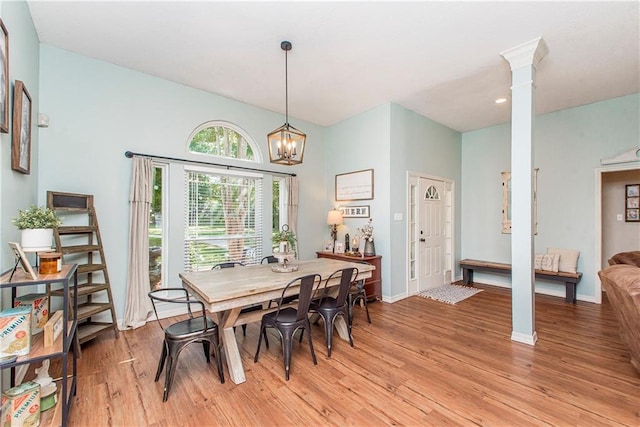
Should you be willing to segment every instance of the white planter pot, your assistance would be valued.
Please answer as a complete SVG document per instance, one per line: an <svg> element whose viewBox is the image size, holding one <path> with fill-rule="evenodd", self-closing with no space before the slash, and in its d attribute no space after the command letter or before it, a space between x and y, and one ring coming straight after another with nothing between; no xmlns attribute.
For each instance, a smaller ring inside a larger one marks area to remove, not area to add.
<svg viewBox="0 0 640 427"><path fill-rule="evenodd" d="M22 230L21 245L25 250L30 251L42 251L51 249L53 233L53 229L26 229Z"/></svg>

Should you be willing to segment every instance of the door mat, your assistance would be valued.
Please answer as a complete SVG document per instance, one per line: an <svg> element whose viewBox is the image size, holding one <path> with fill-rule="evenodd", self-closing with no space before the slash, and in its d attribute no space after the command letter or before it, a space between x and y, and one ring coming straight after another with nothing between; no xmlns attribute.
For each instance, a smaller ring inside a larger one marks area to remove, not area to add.
<svg viewBox="0 0 640 427"><path fill-rule="evenodd" d="M471 287L447 284L442 286L425 291L419 294L419 296L432 299L450 304L455 304L468 298L482 291L482 289Z"/></svg>

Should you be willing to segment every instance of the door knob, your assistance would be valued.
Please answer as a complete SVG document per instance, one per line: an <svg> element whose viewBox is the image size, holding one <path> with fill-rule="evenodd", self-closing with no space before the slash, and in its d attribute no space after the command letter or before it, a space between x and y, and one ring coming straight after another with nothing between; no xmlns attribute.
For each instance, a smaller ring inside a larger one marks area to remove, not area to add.
<svg viewBox="0 0 640 427"><path fill-rule="evenodd" d="M420 237L420 242L425 242L426 240L427 239L421 238Z"/></svg>

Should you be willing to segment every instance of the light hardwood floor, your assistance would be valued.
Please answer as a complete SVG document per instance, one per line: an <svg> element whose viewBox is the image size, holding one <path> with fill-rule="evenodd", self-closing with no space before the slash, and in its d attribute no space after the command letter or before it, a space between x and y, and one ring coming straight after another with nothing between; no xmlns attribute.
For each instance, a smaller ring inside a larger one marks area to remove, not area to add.
<svg viewBox="0 0 640 427"><path fill-rule="evenodd" d="M154 383L162 336L155 322L136 330L123 332L117 341L108 334L84 345L79 365L78 392L71 409L70 426L203 426L226 425L263 426L290 425L376 426L381 425L430 426L461 425L518 426L538 425L573 426L640 426L640 376L629 364L629 352L619 338L617 321L605 297L602 306L588 303L566 304L562 298L536 296L536 328L539 339L534 347L511 341L511 295L504 289L479 285L484 291L454 306L414 296L393 304L377 302L369 305L373 324L367 325L363 310L356 308L353 332L355 347L335 338L332 358L328 360L321 324L312 328L319 365L313 366L306 341L294 345L291 379L285 382L281 348L273 334L269 351L263 347L259 362L254 364L258 325L249 325L245 339L239 328L237 334L248 382L239 385L219 383L213 363L206 365L201 346L193 345L182 353L168 402L162 403L163 380Z"/></svg>

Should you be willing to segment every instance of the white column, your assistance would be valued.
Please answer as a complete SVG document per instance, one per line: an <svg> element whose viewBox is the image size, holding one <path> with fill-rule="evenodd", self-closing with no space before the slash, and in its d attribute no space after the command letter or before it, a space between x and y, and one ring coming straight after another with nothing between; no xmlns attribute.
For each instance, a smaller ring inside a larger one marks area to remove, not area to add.
<svg viewBox="0 0 640 427"><path fill-rule="evenodd" d="M535 77L536 67L549 50L541 37L500 53L509 62L512 73L512 135L511 146L512 224L511 241L512 255L511 259L512 269L512 340L532 345L538 340L535 329L535 283L534 260L533 185L533 136L535 108Z"/></svg>

